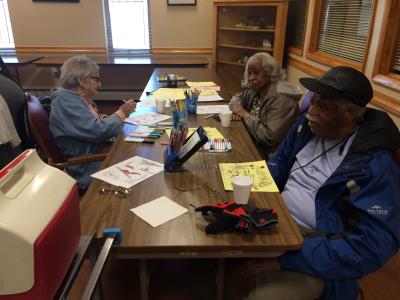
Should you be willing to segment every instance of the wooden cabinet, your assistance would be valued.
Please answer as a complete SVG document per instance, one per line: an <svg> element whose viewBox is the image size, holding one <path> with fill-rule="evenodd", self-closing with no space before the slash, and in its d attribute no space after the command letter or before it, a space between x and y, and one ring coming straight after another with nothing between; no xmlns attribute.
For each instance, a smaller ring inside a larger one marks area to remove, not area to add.
<svg viewBox="0 0 400 300"><path fill-rule="evenodd" d="M250 56L258 52L268 52L280 63L282 63L283 56L287 14L288 5L288 1L271 1L267 0L259 1L255 0L251 1L221 0L213 0L214 17L213 52L213 66L225 86L227 86L230 94L239 91L243 77L245 63Z"/></svg>

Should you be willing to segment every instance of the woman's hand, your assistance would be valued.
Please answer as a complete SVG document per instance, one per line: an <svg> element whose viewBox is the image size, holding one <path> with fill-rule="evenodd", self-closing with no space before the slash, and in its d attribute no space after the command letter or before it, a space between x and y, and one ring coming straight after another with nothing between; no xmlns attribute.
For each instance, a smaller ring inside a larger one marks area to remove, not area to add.
<svg viewBox="0 0 400 300"><path fill-rule="evenodd" d="M129 117L130 114L135 111L136 107L136 102L132 99L128 99L130 100L124 100L124 104L120 106L116 113L123 119Z"/></svg>
<svg viewBox="0 0 400 300"><path fill-rule="evenodd" d="M250 113L246 110L242 107L244 106L238 105L240 106L233 106L231 109L233 113L232 120L241 120L241 119L246 117L250 115Z"/></svg>

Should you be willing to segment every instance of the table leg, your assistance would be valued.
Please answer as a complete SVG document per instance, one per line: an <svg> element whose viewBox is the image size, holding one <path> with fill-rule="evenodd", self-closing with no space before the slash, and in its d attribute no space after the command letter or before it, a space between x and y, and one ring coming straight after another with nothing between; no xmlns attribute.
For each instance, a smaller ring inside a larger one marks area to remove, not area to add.
<svg viewBox="0 0 400 300"><path fill-rule="evenodd" d="M148 278L147 263L146 259L139 259L139 270L140 282L141 296L141 300L148 300Z"/></svg>
<svg viewBox="0 0 400 300"><path fill-rule="evenodd" d="M225 258L219 258L218 260L217 287L217 300L219 300L223 299L224 284L225 262Z"/></svg>

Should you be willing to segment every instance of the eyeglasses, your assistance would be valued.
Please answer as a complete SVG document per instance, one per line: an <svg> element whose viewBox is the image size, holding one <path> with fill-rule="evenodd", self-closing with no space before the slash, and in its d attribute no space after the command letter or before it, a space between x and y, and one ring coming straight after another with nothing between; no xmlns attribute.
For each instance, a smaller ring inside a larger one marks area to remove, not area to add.
<svg viewBox="0 0 400 300"><path fill-rule="evenodd" d="M314 94L311 99L310 104L313 106L317 107L319 111L327 112L332 111L338 111L340 108L340 106L336 103L334 98L328 98L321 96L317 94Z"/></svg>
<svg viewBox="0 0 400 300"><path fill-rule="evenodd" d="M96 76L90 76L89 78L94 80L98 83L100 80L100 78Z"/></svg>
<svg viewBox="0 0 400 300"><path fill-rule="evenodd" d="M129 194L130 196L131 191L130 189L122 188L124 187L110 186L100 186L98 192L101 194L108 192L111 192L116 196L120 198L126 198Z"/></svg>

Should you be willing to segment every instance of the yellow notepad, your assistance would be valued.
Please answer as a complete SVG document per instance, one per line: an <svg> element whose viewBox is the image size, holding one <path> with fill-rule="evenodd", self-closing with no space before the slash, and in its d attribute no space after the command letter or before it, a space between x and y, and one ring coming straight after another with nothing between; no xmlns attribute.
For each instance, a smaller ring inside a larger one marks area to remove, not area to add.
<svg viewBox="0 0 400 300"><path fill-rule="evenodd" d="M233 190L231 181L232 177L237 176L249 176L253 178L253 183L252 192L279 192L279 191L270 173L265 161L263 160L261 161L250 162L240 163L220 163L219 165L224 185L225 190Z"/></svg>

